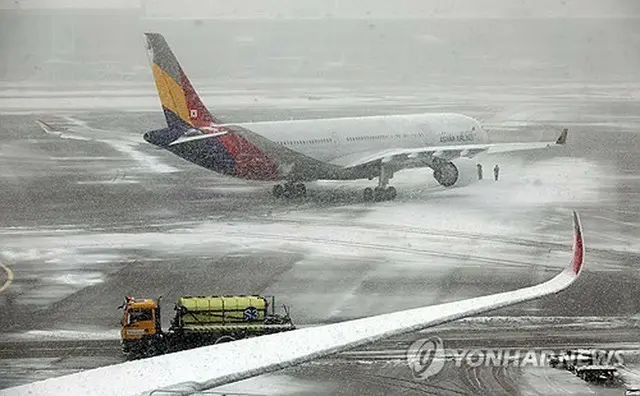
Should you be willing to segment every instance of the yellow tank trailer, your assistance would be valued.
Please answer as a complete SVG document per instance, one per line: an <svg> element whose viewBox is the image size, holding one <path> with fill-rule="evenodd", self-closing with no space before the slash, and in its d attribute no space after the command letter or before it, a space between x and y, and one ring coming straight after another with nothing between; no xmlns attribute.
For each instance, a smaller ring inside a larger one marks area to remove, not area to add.
<svg viewBox="0 0 640 396"><path fill-rule="evenodd" d="M149 299L138 300L128 296L120 307L124 312L122 320L121 341L123 352L130 358L148 357L166 353L250 337L291 330L295 329L286 307L284 315L275 314L275 300L272 296L270 303L265 297L257 295L240 295L236 296L189 296L179 298L174 307L175 315L168 330L164 332L161 327L161 312L160 305L161 297L156 301Z"/></svg>

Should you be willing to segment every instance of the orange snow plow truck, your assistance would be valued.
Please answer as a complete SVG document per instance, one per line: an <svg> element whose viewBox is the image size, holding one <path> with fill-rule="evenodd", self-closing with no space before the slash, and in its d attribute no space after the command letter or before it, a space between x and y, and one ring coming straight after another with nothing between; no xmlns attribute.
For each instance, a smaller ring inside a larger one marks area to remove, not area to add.
<svg viewBox="0 0 640 396"><path fill-rule="evenodd" d="M188 296L179 298L174 307L175 315L168 330L163 332L160 303L161 297L156 300L150 299L135 299L129 296L125 297L125 301L119 308L123 309L121 336L121 344L123 352L130 359L149 357L166 353L240 339L296 329L284 305L284 315L275 314L275 300L272 296L270 303L265 297L257 295L239 295L237 296Z"/></svg>

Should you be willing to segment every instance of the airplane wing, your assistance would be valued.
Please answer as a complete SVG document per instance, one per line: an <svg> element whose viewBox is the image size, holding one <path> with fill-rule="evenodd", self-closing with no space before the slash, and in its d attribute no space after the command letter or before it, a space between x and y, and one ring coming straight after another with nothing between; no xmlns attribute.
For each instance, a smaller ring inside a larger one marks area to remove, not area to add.
<svg viewBox="0 0 640 396"><path fill-rule="evenodd" d="M90 139L68 131L68 130L57 128L41 120L36 120L36 122L41 129L48 135L49 135L63 139L86 140L85 141L91 140Z"/></svg>
<svg viewBox="0 0 640 396"><path fill-rule="evenodd" d="M435 146L419 148L403 149L392 149L367 153L358 153L338 158L329 163L347 168L352 168L374 163L378 161L400 163L425 162L421 160L430 159L435 157L445 160L449 160L459 157L472 157L481 153L499 153L546 148L557 145L564 145L567 139L568 129L564 128L560 135L555 141L515 143L497 143L439 146Z"/></svg>
<svg viewBox="0 0 640 396"><path fill-rule="evenodd" d="M401 311L333 324L305 328L168 354L90 370L7 389L0 390L0 395L135 395L148 394L161 389L200 391L270 372L392 336L418 330L495 309L557 293L571 285L578 277L583 267L585 249L579 215L573 211L573 250L571 262L563 271L548 281L532 286L511 291L436 305Z"/></svg>

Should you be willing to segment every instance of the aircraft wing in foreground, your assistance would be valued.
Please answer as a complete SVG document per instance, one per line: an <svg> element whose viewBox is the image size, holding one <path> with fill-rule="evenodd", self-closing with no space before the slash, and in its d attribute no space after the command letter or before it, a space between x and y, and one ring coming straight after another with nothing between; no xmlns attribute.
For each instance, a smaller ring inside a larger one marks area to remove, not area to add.
<svg viewBox="0 0 640 396"><path fill-rule="evenodd" d="M0 391L0 395L133 395L150 394L154 391L175 389L200 391L273 371L345 350L384 338L425 328L495 309L557 293L568 287L578 278L583 266L585 249L579 215L573 211L573 230L574 234L572 260L562 272L546 282L517 290L359 319L252 338L103 367L7 389Z"/></svg>

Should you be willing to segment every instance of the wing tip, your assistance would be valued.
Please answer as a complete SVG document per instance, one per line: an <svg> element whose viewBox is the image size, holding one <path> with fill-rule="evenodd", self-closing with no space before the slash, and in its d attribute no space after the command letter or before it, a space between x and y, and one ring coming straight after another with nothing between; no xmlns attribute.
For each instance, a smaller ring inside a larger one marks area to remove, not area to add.
<svg viewBox="0 0 640 396"><path fill-rule="evenodd" d="M49 134L55 135L61 133L58 130L49 124L39 119L34 120L36 123L41 129L44 133Z"/></svg>
<svg viewBox="0 0 640 396"><path fill-rule="evenodd" d="M565 145L567 140L568 134L568 128L563 128L560 135L556 141L556 144L561 145Z"/></svg>
<svg viewBox="0 0 640 396"><path fill-rule="evenodd" d="M574 230L573 253L572 260L570 265L570 269L573 275L577 277L583 269L585 248L584 243L582 227L579 215L577 211L573 209L573 226Z"/></svg>

